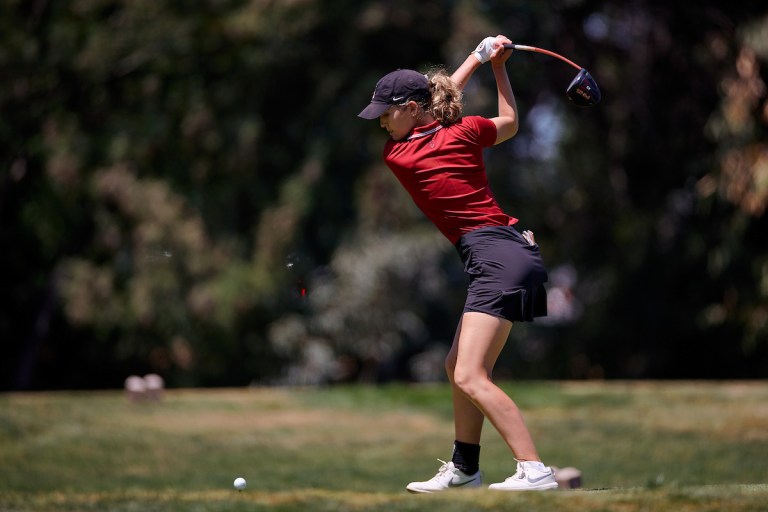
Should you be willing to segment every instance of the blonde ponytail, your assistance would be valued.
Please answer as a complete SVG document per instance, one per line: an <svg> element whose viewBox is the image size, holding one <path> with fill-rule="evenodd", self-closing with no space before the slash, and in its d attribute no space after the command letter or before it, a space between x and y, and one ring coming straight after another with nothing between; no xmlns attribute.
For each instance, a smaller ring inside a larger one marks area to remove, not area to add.
<svg viewBox="0 0 768 512"><path fill-rule="evenodd" d="M452 80L444 69L439 68L429 72L427 75L429 82L431 100L428 105L425 105L425 110L435 118L442 126L450 126L459 120L462 114L463 109L462 98L462 92Z"/></svg>

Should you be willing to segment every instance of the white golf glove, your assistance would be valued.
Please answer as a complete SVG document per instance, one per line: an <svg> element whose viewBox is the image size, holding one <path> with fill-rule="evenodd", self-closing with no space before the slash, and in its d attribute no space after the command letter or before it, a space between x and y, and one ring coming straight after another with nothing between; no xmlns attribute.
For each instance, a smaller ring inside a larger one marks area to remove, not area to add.
<svg viewBox="0 0 768 512"><path fill-rule="evenodd" d="M477 47L472 53L481 63L485 63L489 61L491 57L491 53L495 50L494 42L495 43L498 37L485 37L480 43Z"/></svg>

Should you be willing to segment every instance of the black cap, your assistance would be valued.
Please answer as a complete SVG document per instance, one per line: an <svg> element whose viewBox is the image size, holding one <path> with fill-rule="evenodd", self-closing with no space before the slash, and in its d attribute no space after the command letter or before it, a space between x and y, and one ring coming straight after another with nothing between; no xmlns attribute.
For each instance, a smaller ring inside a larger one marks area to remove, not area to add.
<svg viewBox="0 0 768 512"><path fill-rule="evenodd" d="M425 75L414 70L400 69L383 76L377 83L370 104L357 116L367 119L375 119L382 115L390 106L401 104L410 99L418 97L423 98L429 95L429 81Z"/></svg>

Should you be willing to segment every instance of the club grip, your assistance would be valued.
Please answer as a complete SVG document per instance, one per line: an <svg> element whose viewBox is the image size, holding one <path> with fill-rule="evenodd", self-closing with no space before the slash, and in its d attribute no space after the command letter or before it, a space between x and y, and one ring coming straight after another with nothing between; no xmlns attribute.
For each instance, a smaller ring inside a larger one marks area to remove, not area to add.
<svg viewBox="0 0 768 512"><path fill-rule="evenodd" d="M536 48L530 46L524 45L520 45L508 43L506 43L502 46L507 49L519 50L526 51L536 51Z"/></svg>

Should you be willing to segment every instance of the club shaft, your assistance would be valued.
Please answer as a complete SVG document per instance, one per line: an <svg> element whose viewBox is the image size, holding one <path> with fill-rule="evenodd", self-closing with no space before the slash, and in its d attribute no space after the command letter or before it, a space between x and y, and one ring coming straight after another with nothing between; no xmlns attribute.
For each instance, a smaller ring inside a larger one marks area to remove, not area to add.
<svg viewBox="0 0 768 512"><path fill-rule="evenodd" d="M510 49L525 51L540 53L548 55L557 58L579 70L583 68L582 67L570 60L554 52L544 49L536 47L524 45L512 44L504 44L504 47Z"/></svg>

